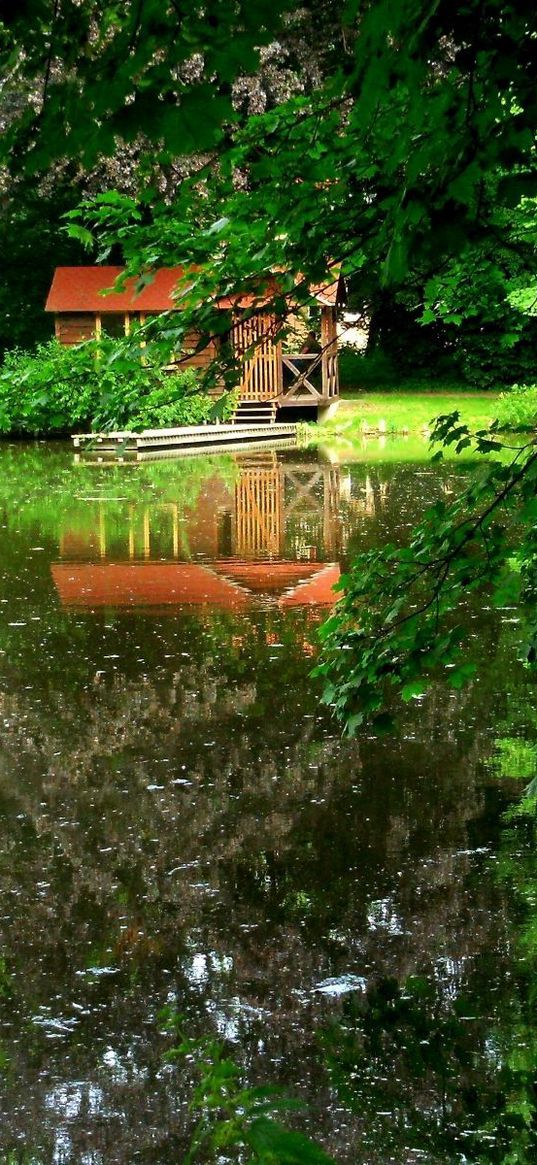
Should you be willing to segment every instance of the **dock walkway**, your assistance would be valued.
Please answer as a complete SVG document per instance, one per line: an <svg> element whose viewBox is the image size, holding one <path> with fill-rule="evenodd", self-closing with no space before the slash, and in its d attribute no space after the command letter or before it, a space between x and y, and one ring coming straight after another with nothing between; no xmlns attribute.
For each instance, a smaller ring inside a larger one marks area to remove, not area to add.
<svg viewBox="0 0 537 1165"><path fill-rule="evenodd" d="M296 442L297 434L296 423L252 425L215 424L162 429L144 430L140 433L121 431L73 435L72 439L75 450L89 454L116 454L119 458L148 451L179 449L191 450L231 448L253 442Z"/></svg>

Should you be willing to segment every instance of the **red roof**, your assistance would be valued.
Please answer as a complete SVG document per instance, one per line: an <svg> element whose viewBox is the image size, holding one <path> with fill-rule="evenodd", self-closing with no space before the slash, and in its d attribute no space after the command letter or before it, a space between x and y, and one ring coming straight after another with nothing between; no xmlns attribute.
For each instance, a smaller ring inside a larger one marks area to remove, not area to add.
<svg viewBox="0 0 537 1165"><path fill-rule="evenodd" d="M116 280L123 272L123 268L118 266L93 266L89 267L57 267L44 310L54 312L80 312L97 313L135 311L160 312L171 309L175 306L172 296L173 291L185 271L178 267L160 269L155 272L152 282L135 295L135 279L128 279L125 291L103 296L102 292L111 288Z"/></svg>
<svg viewBox="0 0 537 1165"><path fill-rule="evenodd" d="M134 311L147 312L163 312L177 306L173 298L173 291L185 274L185 269L180 267L160 268L154 272L152 282L135 294L136 280L128 278L125 290L107 295L101 294L111 288L124 269L118 266L57 267L45 306L46 311L64 313L98 313ZM277 282L271 280L263 295L258 297L250 293L222 298L218 303L221 308L262 306L269 296L277 293ZM328 285L311 287L312 294L322 305L335 306L342 299L342 280L338 277Z"/></svg>

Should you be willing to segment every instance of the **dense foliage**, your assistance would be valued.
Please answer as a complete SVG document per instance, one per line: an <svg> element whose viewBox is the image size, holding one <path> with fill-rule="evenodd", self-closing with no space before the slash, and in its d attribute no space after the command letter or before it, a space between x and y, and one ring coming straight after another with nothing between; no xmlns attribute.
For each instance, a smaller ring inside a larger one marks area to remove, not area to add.
<svg viewBox="0 0 537 1165"><path fill-rule="evenodd" d="M387 710L394 692L406 701L423 696L433 678L444 677L453 688L461 688L477 671L464 630L463 614L475 592L486 592L489 601L499 607L517 605L525 621L525 659L532 666L536 661L537 631L535 598L537 449L533 439L519 445L506 445L486 430L473 436L456 414L438 419L434 440L456 447L458 452L470 448L487 456L483 468L454 500L438 500L426 513L405 546L387 545L359 556L339 584L345 595L323 627L324 658L318 670L326 679L325 697L351 733L369 719L381 730L392 726L392 712Z"/></svg>
<svg viewBox="0 0 537 1165"><path fill-rule="evenodd" d="M502 394L497 405L496 412L499 428L515 431L526 431L535 432L537 428L537 385L533 383L523 386L515 385L509 393Z"/></svg>
<svg viewBox="0 0 537 1165"><path fill-rule="evenodd" d="M501 183L489 181L487 199L490 222L487 232L469 240L461 255L443 256L439 262L419 263L407 274L399 287L372 289L370 341L367 355L369 359L379 353L391 359L400 376L421 372L455 375L482 389L533 379L535 345L537 341L537 321L520 294L520 288L534 280L536 231L535 198L524 197L514 208L502 206Z"/></svg>
<svg viewBox="0 0 537 1165"><path fill-rule="evenodd" d="M123 362L114 342L88 343L73 347L63 346L53 339L31 351L15 349L7 353L0 374L0 433L41 435L64 434L84 426L90 430L159 427L200 423L215 417L217 408L210 397L200 391L195 371L187 368L172 374L161 368L136 361ZM227 417L234 404L230 395L218 409L219 416Z"/></svg>
<svg viewBox="0 0 537 1165"><path fill-rule="evenodd" d="M65 230L63 215L72 208L80 198L81 187L74 184L57 181L53 190L35 189L35 184L19 181L0 205L0 263L2 271L2 280L0 284L0 355L7 349L16 347L29 348L50 338L53 326L51 316L45 313L44 307L55 265L76 265L85 262L83 249L77 241L69 238Z"/></svg>

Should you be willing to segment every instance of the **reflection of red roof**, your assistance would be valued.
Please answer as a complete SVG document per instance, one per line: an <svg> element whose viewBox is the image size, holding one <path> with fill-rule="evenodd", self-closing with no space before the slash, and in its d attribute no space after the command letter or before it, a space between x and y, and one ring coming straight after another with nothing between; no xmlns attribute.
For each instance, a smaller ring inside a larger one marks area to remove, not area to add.
<svg viewBox="0 0 537 1165"><path fill-rule="evenodd" d="M241 608L249 603L248 597L240 588L215 574L209 567L188 563L115 563L103 562L98 564L84 563L69 564L57 563L51 565L53 579L63 604L69 607L83 608L104 607L148 607L172 605L206 605L230 608Z"/></svg>
<svg viewBox="0 0 537 1165"><path fill-rule="evenodd" d="M182 267L162 268L155 272L152 282L142 289L139 294L135 294L135 280L129 279L125 290L104 296L100 293L111 288L116 280L123 272L123 268L118 266L90 266L86 267L62 267L56 268L46 304L45 310L55 312L81 312L98 313L132 311L160 312L174 308L172 293L184 273Z"/></svg>
<svg viewBox="0 0 537 1165"><path fill-rule="evenodd" d="M278 605L283 608L299 606L327 606L335 602L337 597L332 588L339 578L339 566L333 564L280 562L251 563L231 562L216 562L204 564L159 562L138 562L112 563L104 561L97 563L56 563L51 565L52 576L61 601L65 606L78 609L99 607L169 609L174 606L204 605L230 609L242 609L255 601L256 595L279 596Z"/></svg>
<svg viewBox="0 0 537 1165"><path fill-rule="evenodd" d="M100 294L110 289L124 270L119 266L57 267L45 306L45 311L65 313L78 312L99 313L133 311L160 312L178 307L173 298L173 291L185 274L184 267L160 268L154 272L152 281L136 295L135 288L137 282L133 279L127 280L125 290L107 295ZM278 292L276 280L270 280L263 292L258 297L251 292L223 298L218 302L218 306L226 309L236 307L246 309L256 306L260 306ZM312 286L311 293L321 304L335 307L342 298L342 281L338 278L326 286Z"/></svg>
<svg viewBox="0 0 537 1165"><path fill-rule="evenodd" d="M254 593L267 594L281 592L319 572L322 568L318 562L275 561L247 562L234 560L226 561L219 560L213 564L213 569L228 578L234 580Z"/></svg>
<svg viewBox="0 0 537 1165"><path fill-rule="evenodd" d="M340 577L340 569L338 565L329 564L321 568L317 565L317 573L310 579L298 585L291 591L281 597L279 601L279 606L285 608L310 605L315 606L328 606L336 602L339 596L333 589Z"/></svg>

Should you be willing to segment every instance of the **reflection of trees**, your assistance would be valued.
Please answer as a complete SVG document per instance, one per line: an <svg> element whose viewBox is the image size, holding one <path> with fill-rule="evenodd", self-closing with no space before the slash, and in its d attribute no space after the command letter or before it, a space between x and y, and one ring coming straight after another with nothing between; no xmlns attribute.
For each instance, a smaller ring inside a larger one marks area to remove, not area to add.
<svg viewBox="0 0 537 1165"><path fill-rule="evenodd" d="M84 1080L79 1115L71 1119L80 1153L94 1140L113 1162L141 1142L140 1110L183 1128L185 1118L173 1115L185 1084L157 1074L161 1047L154 1035L154 1016L170 990L195 1027L213 1023L223 1032L240 1036L261 1076L268 1075L265 1057L257 1066L257 1040L316 1096L323 1080L315 1049L314 1027L339 1004L314 986L347 971L371 979L389 972L403 977L426 963L451 959L454 968L497 939L490 921L475 933L476 910L468 911L468 883L482 913L498 902L473 876L470 836L484 809L476 778L475 708L466 692L450 715L460 728L451 737L440 728L447 709L440 695L402 730L414 733L413 743L366 741L360 750L333 737L330 725L312 714L312 699L301 642L311 631L306 613L266 611L246 620L227 615L169 620L116 622L108 632L102 618L80 624L80 647L38 683L41 661L31 654L22 662L20 690L3 694L1 893L11 910L2 924L15 995L13 1036L26 1031L15 1057L15 1080L30 1097L25 1115L13 1107L6 1129L27 1130L29 1115L46 1129L68 1123L59 1082L74 1094ZM99 1114L107 1108L127 1114L127 1129L117 1114L101 1135ZM105 1088L94 1117L87 1116L91 1088ZM43 1116L39 1098L46 1094L50 1104Z"/></svg>
<svg viewBox="0 0 537 1165"><path fill-rule="evenodd" d="M495 851L485 850L477 863L465 858L468 900L461 903L460 918L466 913L476 934L468 930L467 942L442 958L435 957L434 939L428 947L425 934L418 937L420 948L431 953L420 962L419 973L388 975L384 968L362 994L347 998L340 1016L322 1025L321 1042L338 1100L356 1114L361 1145L368 1160L412 1162L417 1156L433 1163L463 1159L489 1165L531 1165L537 1150L537 1061L536 1014L537 986L536 865L537 781L533 778L519 801L520 791L535 772L537 721L532 699L534 683L516 671L495 723L495 751L486 763L511 805L504 817ZM510 673L505 641L496 657L495 668ZM484 877L489 881L488 905L481 889ZM457 854L446 851L443 860L453 863ZM457 877L456 866L449 878Z"/></svg>
<svg viewBox="0 0 537 1165"><path fill-rule="evenodd" d="M340 1102L357 1114L360 1142L369 1161L414 1161L417 1154L438 1165L448 1160L480 1161L483 1165L532 1165L537 1147L537 1040L535 1030L537 983L535 907L537 888L535 869L536 795L532 791L509 815L510 824L503 830L495 866L509 901L511 919L499 918L497 949L476 960L474 948L467 953L454 981L451 968L424 961L420 973L405 980L384 977L345 1003L341 1016L325 1025L321 1038L332 1084ZM522 930L513 933L512 913L522 920Z"/></svg>
<svg viewBox="0 0 537 1165"><path fill-rule="evenodd" d="M68 498L73 479L59 456L50 479L31 485L39 457L26 477L28 504L20 521L9 511L2 584L14 615L2 628L0 664L0 925L5 956L5 992L0 978L0 1039L11 1064L6 1081L0 1148L24 1139L50 1161L60 1134L72 1138L65 1161L101 1152L92 1162L166 1158L162 1143L169 1129L178 1134L169 1156L180 1161L188 1082L162 1070L158 1009L171 996L196 1031L212 1027L240 1041L249 1076L289 1081L326 1108L325 1127L341 1157L355 1162L361 1119L350 1109L344 1120L330 1091L315 1033L320 1022L346 1013L345 975L365 980L371 990L385 977L426 973L436 985L435 1008L466 991L480 959L499 962L490 977L490 1000L507 964L506 890L486 876L486 856L474 851L490 843L489 804L480 773L492 708L498 709L497 676L505 677L509 664L493 618L480 629L483 654L496 659L482 685L451 696L435 690L421 706L406 709L398 739L340 742L308 676L315 643L315 616L306 610L250 607L247 614L179 610L166 618L124 617L111 610L81 616L60 610L47 568L59 527L91 536L95 511L87 498L107 483L108 496L127 497L110 504L114 552L130 553L123 513L153 505L157 523L150 554L170 542L167 505L179 491L185 515L206 512L231 515L239 487L235 469L225 480L217 470L190 483L175 466L144 466L143 478L90 469L80 498ZM288 463L304 492L285 486L278 496L290 507L285 555L324 553L327 487L340 516L333 547L385 535L390 522L401 531L431 486L386 467L318 474L310 452ZM430 1094L421 1082L411 1096L424 1107ZM388 1155L380 1139L374 1150L384 1165ZM29 554L29 545L50 547L49 553ZM252 542L253 558L271 547Z"/></svg>

